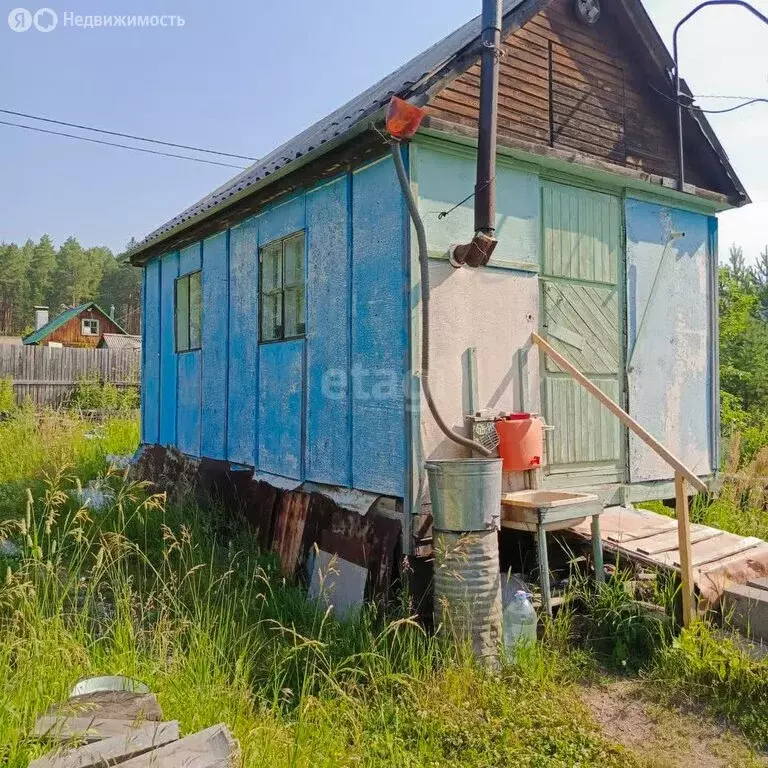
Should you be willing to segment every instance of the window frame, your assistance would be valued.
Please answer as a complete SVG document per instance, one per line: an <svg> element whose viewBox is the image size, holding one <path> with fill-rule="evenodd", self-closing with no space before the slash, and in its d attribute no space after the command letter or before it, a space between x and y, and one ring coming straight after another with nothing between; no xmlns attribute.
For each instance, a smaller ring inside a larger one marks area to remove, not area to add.
<svg viewBox="0 0 768 768"><path fill-rule="evenodd" d="M81 318L81 336L87 336L92 337L100 335L100 323L98 318ZM95 331L93 332L85 330L87 324L91 323L95 323Z"/></svg>
<svg viewBox="0 0 768 768"><path fill-rule="evenodd" d="M260 246L258 250L259 263L258 284L259 299L258 320L258 344L270 344L307 338L307 243L306 228L269 241ZM301 282L286 283L285 265L286 243L301 237L303 245L301 257ZM286 335L286 293L299 289L302 297L302 317L299 325L303 328L302 332L294 335ZM265 296L280 296L280 335L274 338L265 339L263 332ZM264 263L263 258L264 252L280 244L280 280L279 287L274 287L268 291L264 291L263 269Z"/></svg>
<svg viewBox="0 0 768 768"><path fill-rule="evenodd" d="M174 349L177 354L182 354L202 350L202 270L198 269L184 274L174 279ZM192 338L191 283L194 275L199 275L201 289L200 294L199 311L200 315L197 345L192 346ZM186 331L187 347L180 348L179 331L179 294L181 285L186 285Z"/></svg>

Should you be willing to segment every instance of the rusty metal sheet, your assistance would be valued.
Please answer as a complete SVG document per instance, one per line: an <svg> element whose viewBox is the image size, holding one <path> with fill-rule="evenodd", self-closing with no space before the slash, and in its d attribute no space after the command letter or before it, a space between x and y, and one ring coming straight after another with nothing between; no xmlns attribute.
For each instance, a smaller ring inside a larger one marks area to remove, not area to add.
<svg viewBox="0 0 768 768"><path fill-rule="evenodd" d="M292 576L295 572L302 556L303 549L302 545L311 496L300 492L283 492L278 503L271 549L279 555L283 575Z"/></svg>

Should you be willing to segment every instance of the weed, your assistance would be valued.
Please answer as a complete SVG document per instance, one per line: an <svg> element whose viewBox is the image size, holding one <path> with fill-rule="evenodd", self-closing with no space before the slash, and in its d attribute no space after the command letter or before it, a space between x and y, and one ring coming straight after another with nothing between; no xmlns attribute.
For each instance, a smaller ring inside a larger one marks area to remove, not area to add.
<svg viewBox="0 0 768 768"><path fill-rule="evenodd" d="M715 714L724 717L742 729L751 742L760 749L768 748L768 659L756 660L749 656L736 641L713 631L707 624L700 622L685 630L671 643L660 649L650 673L657 695L671 700L703 703Z"/></svg>

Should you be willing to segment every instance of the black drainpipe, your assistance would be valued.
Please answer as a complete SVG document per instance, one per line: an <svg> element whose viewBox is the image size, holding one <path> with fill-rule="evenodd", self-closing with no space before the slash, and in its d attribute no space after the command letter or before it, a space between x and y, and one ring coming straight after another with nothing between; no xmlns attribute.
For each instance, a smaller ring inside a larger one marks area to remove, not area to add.
<svg viewBox="0 0 768 768"><path fill-rule="evenodd" d="M502 0L483 0L482 10L481 33L482 47L477 168L475 191L475 236L469 244L456 246L452 252L452 262L456 266L466 265L476 267L487 264L497 244L495 237L496 193L496 164L498 109L499 60L501 52Z"/></svg>

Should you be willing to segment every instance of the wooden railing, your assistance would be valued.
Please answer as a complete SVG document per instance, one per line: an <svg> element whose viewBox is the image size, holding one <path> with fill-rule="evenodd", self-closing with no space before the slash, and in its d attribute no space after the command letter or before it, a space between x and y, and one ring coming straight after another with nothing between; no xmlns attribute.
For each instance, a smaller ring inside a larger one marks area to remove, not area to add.
<svg viewBox="0 0 768 768"><path fill-rule="evenodd" d="M686 465L657 440L614 401L603 392L569 361L549 344L546 340L534 332L531 339L542 351L602 404L670 466L675 471L676 514L678 526L678 542L680 557L682 590L683 618L684 625L688 626L696 615L696 605L692 563L688 491L686 487L686 481L697 491L706 493L709 489Z"/></svg>

